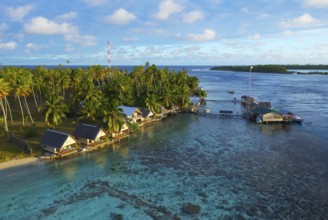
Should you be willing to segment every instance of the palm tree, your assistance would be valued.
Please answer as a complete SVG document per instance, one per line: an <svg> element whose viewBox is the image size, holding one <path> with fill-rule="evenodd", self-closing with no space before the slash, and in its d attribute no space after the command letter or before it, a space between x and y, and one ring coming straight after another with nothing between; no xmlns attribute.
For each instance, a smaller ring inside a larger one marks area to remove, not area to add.
<svg viewBox="0 0 328 220"><path fill-rule="evenodd" d="M0 79L0 106L3 114L4 122L4 127L6 132L8 132L7 115L6 109L5 108L5 104L3 102L3 98L4 100L9 93L10 91L9 83L3 80L5 79L1 78Z"/></svg>
<svg viewBox="0 0 328 220"><path fill-rule="evenodd" d="M41 106L41 109L45 115L45 121L49 127L53 128L62 123L62 119L67 117L66 116L67 111L68 113L68 108L66 104L63 101L63 97L55 93L53 93L46 98L48 98L45 102L43 106Z"/></svg>
<svg viewBox="0 0 328 220"><path fill-rule="evenodd" d="M117 103L113 102L109 102L109 100L108 99L105 103L103 111L103 126L106 131L110 133L116 132L115 133L119 132L125 123L125 121L122 115L123 115L123 110L120 108L118 108Z"/></svg>
<svg viewBox="0 0 328 220"><path fill-rule="evenodd" d="M31 72L27 69L25 68L11 67L8 67L4 68L6 80L9 82L15 96L19 103L20 108L22 117L22 125L25 125L24 113L21 98L23 98L26 110L27 110L29 116L32 123L34 123L33 120L32 116L30 112L26 98L30 94L31 90L32 78Z"/></svg>
<svg viewBox="0 0 328 220"><path fill-rule="evenodd" d="M80 116L79 119L85 119L94 121L99 113L100 108L102 103L101 104L102 96L102 92L98 88L92 87L91 90L90 90L86 92L84 100L80 103L82 103L81 111L79 113Z"/></svg>
<svg viewBox="0 0 328 220"><path fill-rule="evenodd" d="M160 113L161 112L161 108L159 103L156 99L155 95L153 94L149 94L145 101L145 103L147 108L152 111L155 115Z"/></svg>

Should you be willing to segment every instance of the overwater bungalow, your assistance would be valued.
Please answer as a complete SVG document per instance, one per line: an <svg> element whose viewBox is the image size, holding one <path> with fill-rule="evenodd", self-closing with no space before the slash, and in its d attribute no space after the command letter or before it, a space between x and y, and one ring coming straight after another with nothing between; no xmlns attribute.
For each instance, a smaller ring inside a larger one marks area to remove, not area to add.
<svg viewBox="0 0 328 220"><path fill-rule="evenodd" d="M161 112L160 117L162 118L166 118L171 111L167 109L163 106L159 107L161 108Z"/></svg>
<svg viewBox="0 0 328 220"><path fill-rule="evenodd" d="M75 128L73 135L81 145L88 146L89 146L96 143L104 143L107 138L107 136L105 132L100 127L92 125L86 124L78 124Z"/></svg>
<svg viewBox="0 0 328 220"><path fill-rule="evenodd" d="M272 109L278 112L284 116L282 117L286 120L288 120L298 123L302 123L304 119L298 116L290 111L285 109L274 108Z"/></svg>
<svg viewBox="0 0 328 220"><path fill-rule="evenodd" d="M257 107L262 107L271 108L272 106L271 107L271 102L258 102L257 105Z"/></svg>
<svg viewBox="0 0 328 220"><path fill-rule="evenodd" d="M120 131L118 132L114 132L112 133L112 137L115 139L119 139L124 138L129 136L130 132L130 130L127 124L128 123L124 123Z"/></svg>
<svg viewBox="0 0 328 220"><path fill-rule="evenodd" d="M78 146L77 142L71 135L57 131L53 130L47 129L40 142L41 145L43 149L44 150L50 153L55 154L61 156L70 155L68 154L76 153L77 151Z"/></svg>
<svg viewBox="0 0 328 220"><path fill-rule="evenodd" d="M141 108L143 109L140 109L142 113L143 121L148 122L152 121L155 115L151 110L145 108Z"/></svg>
<svg viewBox="0 0 328 220"><path fill-rule="evenodd" d="M284 120L283 115L271 109L264 107L260 107L250 111L250 119L255 121L257 123L264 123L279 122L283 122Z"/></svg>
<svg viewBox="0 0 328 220"><path fill-rule="evenodd" d="M118 107L121 108L122 108L123 112L126 117L127 120L132 122L137 123L139 124L143 122L143 114L140 109L136 107L120 106Z"/></svg>
<svg viewBox="0 0 328 220"><path fill-rule="evenodd" d="M258 103L256 100L257 99L251 96L244 95L242 96L241 97L241 103L246 107L249 109L251 109L259 104Z"/></svg>
<svg viewBox="0 0 328 220"><path fill-rule="evenodd" d="M174 104L170 107L170 110L169 108L170 113L176 113L180 112L180 110L178 106Z"/></svg>
<svg viewBox="0 0 328 220"><path fill-rule="evenodd" d="M190 97L190 103L188 107L189 111L194 112L198 112L200 104L201 104L201 99L198 97Z"/></svg>

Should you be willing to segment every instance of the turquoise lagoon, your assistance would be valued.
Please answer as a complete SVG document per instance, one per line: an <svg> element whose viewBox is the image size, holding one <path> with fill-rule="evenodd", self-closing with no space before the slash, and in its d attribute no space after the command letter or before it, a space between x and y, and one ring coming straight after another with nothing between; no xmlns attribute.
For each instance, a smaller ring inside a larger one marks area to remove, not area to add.
<svg viewBox="0 0 328 220"><path fill-rule="evenodd" d="M271 101L273 106L288 108L306 119L302 125L294 124L257 125L242 119L214 119L183 113L147 126L129 138L101 151L64 160L44 162L0 171L0 219L156 219L328 219L328 147L326 136L328 129L328 77L319 75L252 74L252 94L262 101ZM212 100L231 100L248 93L248 85L249 73L238 73L215 71L199 68L194 72L190 66L190 75L198 76L202 87L206 89L220 90L216 93L210 93L208 98ZM213 113L222 110L232 110L239 113L243 110L239 104L232 104L211 101L206 103ZM228 90L235 90L234 94L223 93Z"/></svg>

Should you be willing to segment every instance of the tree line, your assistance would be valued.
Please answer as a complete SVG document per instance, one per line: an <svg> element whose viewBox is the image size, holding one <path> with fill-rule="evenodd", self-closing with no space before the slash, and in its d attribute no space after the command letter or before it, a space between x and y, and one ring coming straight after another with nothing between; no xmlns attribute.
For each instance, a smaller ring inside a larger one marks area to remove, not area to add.
<svg viewBox="0 0 328 220"><path fill-rule="evenodd" d="M211 70L231 71L242 72L249 72L252 66L252 71L252 72L273 73L294 73L288 70L321 70L325 71L321 73L325 73L328 72L328 65L318 64L319 65L314 64L310 64L302 65L295 64L291 65L290 64L288 65L259 65L249 66L251 65L241 66L216 66L211 68Z"/></svg>
<svg viewBox="0 0 328 220"><path fill-rule="evenodd" d="M187 108L190 101L189 97L196 92L199 84L198 78L193 76L189 76L186 70L178 71L171 71L167 68L160 69L155 65L150 65L147 62L145 66L135 66L133 71L129 72L120 70L116 67L112 68L103 67L99 65L91 66L85 69L80 68L74 69L61 66L57 68L46 68L42 66L38 66L34 69L30 69L22 67L5 67L0 69L0 114L5 131L9 131L8 124L13 123L12 105L19 105L20 119L22 125L26 125L26 117L33 125L35 116L42 116L49 127L54 128L62 123L63 119L69 117L74 118L76 122L82 121L95 122L102 122L103 127L109 132L115 132L119 131L125 122L123 118L123 114L122 109L118 106L134 106L147 108L151 110L156 114L160 114L161 106L168 108L175 105L181 109ZM38 110L33 114L31 111L31 105Z"/></svg>
<svg viewBox="0 0 328 220"><path fill-rule="evenodd" d="M249 72L250 70L253 72L273 73L288 73L288 69L283 65L255 65L253 66L220 66L212 67L211 70L233 71L240 72ZM252 71L251 69L252 67Z"/></svg>

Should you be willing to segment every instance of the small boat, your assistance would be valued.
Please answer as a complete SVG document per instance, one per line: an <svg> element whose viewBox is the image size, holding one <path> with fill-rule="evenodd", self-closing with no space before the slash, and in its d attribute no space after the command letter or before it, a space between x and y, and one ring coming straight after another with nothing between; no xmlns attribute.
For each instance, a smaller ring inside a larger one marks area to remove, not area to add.
<svg viewBox="0 0 328 220"><path fill-rule="evenodd" d="M232 94L236 93L232 90L228 90L227 93Z"/></svg>
<svg viewBox="0 0 328 220"><path fill-rule="evenodd" d="M210 113L210 109L209 108L205 108L204 113Z"/></svg>
<svg viewBox="0 0 328 220"><path fill-rule="evenodd" d="M284 109L274 108L271 109L281 114L291 118L292 121L296 123L301 123L305 120L304 119L298 116L292 112Z"/></svg>
<svg viewBox="0 0 328 220"><path fill-rule="evenodd" d="M305 120L304 119L296 115L292 115L293 122L300 123L301 123Z"/></svg>

